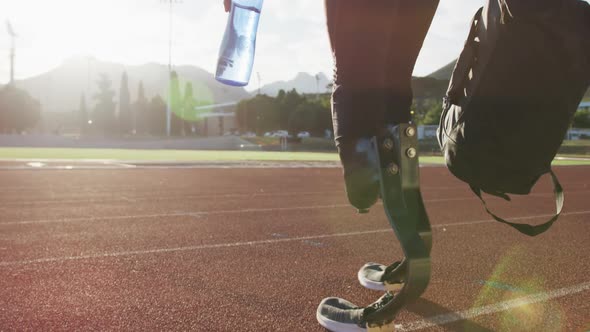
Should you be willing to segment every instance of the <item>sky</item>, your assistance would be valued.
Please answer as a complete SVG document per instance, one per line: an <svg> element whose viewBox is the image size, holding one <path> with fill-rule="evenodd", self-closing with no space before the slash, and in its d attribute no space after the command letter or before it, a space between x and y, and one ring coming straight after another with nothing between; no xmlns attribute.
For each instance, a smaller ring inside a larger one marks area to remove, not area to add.
<svg viewBox="0 0 590 332"><path fill-rule="evenodd" d="M9 80L9 61L10 39L3 22L9 19L18 36L16 43L16 78L21 79L43 73L57 66L65 60L75 56L93 56L102 61L109 61L130 65L138 65L152 62L168 64L169 0L0 0L0 84ZM262 85L280 80L289 80L299 72L320 73L332 73L332 60L325 23L323 0L266 0L263 7L258 35L255 65L253 71L260 73ZM219 48L227 19L222 0L173 0L172 21L172 65L194 65L214 73ZM439 7L415 68L415 75L424 76L445 65L457 57L466 37L472 15L483 4L484 0L441 0ZM248 90L257 89L258 83L254 74Z"/></svg>

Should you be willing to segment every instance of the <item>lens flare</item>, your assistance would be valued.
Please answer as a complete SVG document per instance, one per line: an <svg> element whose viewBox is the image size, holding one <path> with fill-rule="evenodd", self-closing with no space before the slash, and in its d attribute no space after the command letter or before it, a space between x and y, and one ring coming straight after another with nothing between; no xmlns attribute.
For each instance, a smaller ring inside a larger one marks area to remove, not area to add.
<svg viewBox="0 0 590 332"><path fill-rule="evenodd" d="M514 299L525 296L548 291L547 282L541 274L531 274L526 269L528 259L526 250L524 246L516 246L507 251L488 279L482 282L483 287L473 306L474 308ZM556 301L535 303L523 303L523 305L513 309L501 312L498 317L498 331L565 331L562 323L564 315L562 308Z"/></svg>
<svg viewBox="0 0 590 332"><path fill-rule="evenodd" d="M202 82L195 82L194 87L195 98L194 100L195 104L194 105L193 110L189 117L189 121L198 121L202 119L204 114L210 111L196 110L197 107L206 106L216 104L213 93L207 85Z"/></svg>
<svg viewBox="0 0 590 332"><path fill-rule="evenodd" d="M172 112L179 118L185 121L192 122L197 122L203 119L203 116L207 113L212 111L208 109L198 108L202 106L214 105L215 101L211 90L205 83L198 81L184 81L173 72L170 84L170 104ZM181 87L183 88L181 92Z"/></svg>

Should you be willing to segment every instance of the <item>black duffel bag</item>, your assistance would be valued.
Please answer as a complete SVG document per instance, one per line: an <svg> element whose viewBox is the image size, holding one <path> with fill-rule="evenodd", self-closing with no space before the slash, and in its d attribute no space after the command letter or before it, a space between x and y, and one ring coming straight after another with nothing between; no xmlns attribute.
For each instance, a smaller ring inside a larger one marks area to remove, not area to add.
<svg viewBox="0 0 590 332"><path fill-rule="evenodd" d="M557 212L548 222L537 226L510 223L486 210L496 220L510 225L526 235L534 236L547 230L560 215L563 205L563 190L551 168L551 164L560 146L580 102L590 83L590 5L580 0L490 0L475 15L469 36L455 67L443 106L443 112L438 131L438 139L449 169L455 176L468 184L483 203L482 192L508 199L508 194L528 194L541 176L550 173L555 187Z"/></svg>

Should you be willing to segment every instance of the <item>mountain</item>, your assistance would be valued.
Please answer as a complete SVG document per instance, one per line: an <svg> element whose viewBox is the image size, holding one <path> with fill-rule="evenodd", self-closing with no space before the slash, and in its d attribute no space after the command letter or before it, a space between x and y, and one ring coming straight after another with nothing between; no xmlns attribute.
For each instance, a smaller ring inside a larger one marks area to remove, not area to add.
<svg viewBox="0 0 590 332"><path fill-rule="evenodd" d="M286 81L279 81L268 84L261 87L261 93L271 96L277 96L280 89L288 91L295 89L300 93L310 94L323 93L329 92L328 85L332 83L332 80L327 77L324 73L319 73L315 76L307 73L299 73L292 80ZM259 93L255 89L254 94Z"/></svg>
<svg viewBox="0 0 590 332"><path fill-rule="evenodd" d="M432 73L428 75L427 76L427 77L434 78L440 80L450 80L456 61L457 60L453 60L452 62L439 69Z"/></svg>
<svg viewBox="0 0 590 332"><path fill-rule="evenodd" d="M453 60L452 62L439 69L432 73L426 76L428 78L433 78L433 79L449 81L452 75L456 61L457 60ZM589 88L586 93L584 97L586 99L590 99L590 88Z"/></svg>
<svg viewBox="0 0 590 332"><path fill-rule="evenodd" d="M287 91L295 89L300 93L314 94L318 92L318 84L320 93L325 93L329 92L327 86L333 82L323 73L317 73L319 80L317 83L315 76L307 73L299 73L292 80L286 81L279 81L266 85L261 88L261 93L271 96L277 96L280 89ZM414 97L422 99L432 98L441 99L445 95L448 85L448 79L437 79L429 76L427 77L412 77L412 86ZM253 94L259 93L256 89Z"/></svg>
<svg viewBox="0 0 590 332"><path fill-rule="evenodd" d="M430 77L413 77L411 85L412 87L413 97L416 99L431 99L442 100L446 93L448 86L448 80L442 80Z"/></svg>
<svg viewBox="0 0 590 332"><path fill-rule="evenodd" d="M129 79L129 86L132 102L136 99L139 81L143 81L146 97L150 99L156 95L166 96L168 83L168 69L167 65L152 63L136 66L126 66L122 64L101 61L91 57L76 57L65 61L58 67L40 75L15 82L16 86L25 90L40 101L45 112L69 112L79 108L81 94L85 94L88 107L92 108L95 102L93 98L97 91L97 81L101 74L106 74L112 82L112 88L115 93L115 102L117 102L122 74L127 71ZM185 82L192 82L195 97L200 101L208 103L220 103L236 101L247 98L251 96L242 88L229 87L217 82L212 74L200 68L192 66L177 66L172 69L177 70L181 83L181 89L184 90Z"/></svg>

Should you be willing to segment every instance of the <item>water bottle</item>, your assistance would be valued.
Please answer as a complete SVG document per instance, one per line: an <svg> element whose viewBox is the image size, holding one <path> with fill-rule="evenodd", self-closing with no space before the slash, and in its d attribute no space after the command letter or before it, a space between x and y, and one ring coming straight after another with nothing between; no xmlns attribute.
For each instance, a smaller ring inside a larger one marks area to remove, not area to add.
<svg viewBox="0 0 590 332"><path fill-rule="evenodd" d="M225 33L220 50L216 73L216 79L222 83L233 86L244 86L248 84L251 75L255 52L256 36L260 13L262 8L263 0L232 0L231 8Z"/></svg>

